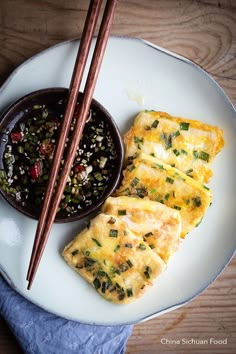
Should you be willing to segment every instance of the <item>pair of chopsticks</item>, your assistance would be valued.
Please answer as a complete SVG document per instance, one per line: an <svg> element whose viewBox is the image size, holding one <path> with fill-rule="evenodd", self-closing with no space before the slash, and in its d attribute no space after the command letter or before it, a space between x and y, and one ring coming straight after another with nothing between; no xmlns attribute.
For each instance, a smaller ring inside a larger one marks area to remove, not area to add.
<svg viewBox="0 0 236 354"><path fill-rule="evenodd" d="M66 141L69 132L77 101L79 91L91 44L99 14L101 6L102 0L91 0L88 11L72 76L67 103L54 156L49 178L48 184L43 203L43 205L36 232L30 262L27 275L28 285L29 290L32 285L35 276L52 227L63 192L68 178L87 118L99 72L107 43L113 20L116 5L118 0L107 0L93 55L84 90L82 99L78 108L78 118L76 121L72 137L70 141L66 156L57 186L54 188L59 171Z"/></svg>

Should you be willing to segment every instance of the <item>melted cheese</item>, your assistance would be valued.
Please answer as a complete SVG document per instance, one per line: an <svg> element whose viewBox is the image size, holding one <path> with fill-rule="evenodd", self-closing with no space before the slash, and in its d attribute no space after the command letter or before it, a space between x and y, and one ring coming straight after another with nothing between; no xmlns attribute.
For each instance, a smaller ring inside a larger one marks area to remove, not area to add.
<svg viewBox="0 0 236 354"><path fill-rule="evenodd" d="M208 187L207 187L175 168L154 157L144 154L140 154L137 158L133 160L133 164L128 166L124 172L124 177L121 185L116 192L117 197L122 195L131 196L147 197L151 200L158 201L174 209L179 210L182 220L182 226L181 237L185 237L186 234L200 223L207 209L211 203L212 198L212 194Z"/></svg>
<svg viewBox="0 0 236 354"><path fill-rule="evenodd" d="M198 180L203 183L207 183L212 174L210 166L217 153L221 150L224 145L223 134L222 130L217 127L205 124L198 121L177 117L173 117L168 114L163 112L147 111L142 111L136 118L133 127L125 134L126 160L130 160L142 152L153 156L179 169L183 172Z"/></svg>
<svg viewBox="0 0 236 354"><path fill-rule="evenodd" d="M179 211L175 210L157 202L146 199L142 199L133 197L120 196L122 197L109 197L105 202L102 208L102 212L114 215L123 221L132 232L143 241L146 241L151 248L155 252L166 262L167 262L171 255L178 249L180 234L182 228L180 215Z"/></svg>
<svg viewBox="0 0 236 354"><path fill-rule="evenodd" d="M135 235L128 229L126 224L116 216L101 213L90 221L89 225L67 246L63 252L63 256L67 263L83 277L106 299L118 303L128 303L135 300L146 291L146 289L152 285L154 280L165 268L165 264L161 258L154 252L150 248L147 243ZM143 246L140 246L141 242Z"/></svg>

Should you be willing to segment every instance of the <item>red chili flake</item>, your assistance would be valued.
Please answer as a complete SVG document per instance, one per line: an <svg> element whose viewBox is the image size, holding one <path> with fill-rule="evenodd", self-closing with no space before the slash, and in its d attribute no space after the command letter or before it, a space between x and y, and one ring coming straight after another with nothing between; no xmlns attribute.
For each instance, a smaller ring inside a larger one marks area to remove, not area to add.
<svg viewBox="0 0 236 354"><path fill-rule="evenodd" d="M34 165L30 167L29 172L32 179L36 179L40 177L42 175L42 171L43 165L42 161L36 161Z"/></svg>
<svg viewBox="0 0 236 354"><path fill-rule="evenodd" d="M12 132L10 136L11 136L12 143L13 142L18 142L22 140L23 134L20 132L15 131L17 132Z"/></svg>
<svg viewBox="0 0 236 354"><path fill-rule="evenodd" d="M84 171L85 171L85 167L81 165L76 165L74 168L74 172L76 173L80 173Z"/></svg>
<svg viewBox="0 0 236 354"><path fill-rule="evenodd" d="M51 156L54 150L54 144L52 143L42 143L39 148L40 153L45 156Z"/></svg>

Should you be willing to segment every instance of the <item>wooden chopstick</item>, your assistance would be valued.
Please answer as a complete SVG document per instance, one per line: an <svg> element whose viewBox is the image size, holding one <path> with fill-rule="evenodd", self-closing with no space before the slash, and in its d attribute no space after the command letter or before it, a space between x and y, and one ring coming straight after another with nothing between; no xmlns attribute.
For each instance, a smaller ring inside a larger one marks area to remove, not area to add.
<svg viewBox="0 0 236 354"><path fill-rule="evenodd" d="M76 104L79 90L84 72L86 63L91 45L92 40L97 22L102 0L96 0L90 2L80 43L76 59L71 81L69 90L69 94L65 111L61 126L52 166L44 199L42 209L37 227L36 233L27 276L27 281L29 279L35 259L38 246L39 246L47 216L54 189L54 187L59 170L66 141L68 135Z"/></svg>
<svg viewBox="0 0 236 354"><path fill-rule="evenodd" d="M102 21L92 59L82 99L79 105L78 118L75 124L73 135L70 142L65 159L65 160L54 195L53 192L55 181L53 186L49 186L52 196L50 200L45 202L48 207L47 212L43 212L43 214L41 223L36 236L38 240L33 249L34 256L30 262L29 273L28 271L27 280L29 280L28 289L30 289L40 262L44 250L47 242L52 225L54 221L59 204L66 184L81 137L91 103L96 83L102 62L110 31L113 20L116 5L118 0L108 0L106 4ZM53 167L52 166L51 174L55 174ZM58 172L57 170L56 177Z"/></svg>

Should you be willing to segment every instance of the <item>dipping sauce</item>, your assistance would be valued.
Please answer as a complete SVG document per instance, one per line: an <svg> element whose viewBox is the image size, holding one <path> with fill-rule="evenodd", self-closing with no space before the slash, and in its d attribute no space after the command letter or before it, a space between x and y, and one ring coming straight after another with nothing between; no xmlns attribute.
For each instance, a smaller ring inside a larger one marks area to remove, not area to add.
<svg viewBox="0 0 236 354"><path fill-rule="evenodd" d="M36 209L38 216L41 209L51 166L61 120L63 113L64 101L60 100L56 111L58 115L55 115L46 105L36 104L31 108L31 114L24 120L17 123L14 127L11 132L5 132L8 137L3 158L4 166L4 170L0 170L0 186L4 192L8 193L21 205L32 205L32 208ZM108 181L112 178L113 170L116 169L117 161L117 156L114 142L107 123L102 116L98 116L98 112L94 110L90 109L83 133L63 196L57 213L57 217L65 218L78 214L83 210L95 203L102 197L108 186ZM77 114L77 109L70 129L72 134Z"/></svg>

